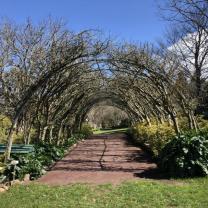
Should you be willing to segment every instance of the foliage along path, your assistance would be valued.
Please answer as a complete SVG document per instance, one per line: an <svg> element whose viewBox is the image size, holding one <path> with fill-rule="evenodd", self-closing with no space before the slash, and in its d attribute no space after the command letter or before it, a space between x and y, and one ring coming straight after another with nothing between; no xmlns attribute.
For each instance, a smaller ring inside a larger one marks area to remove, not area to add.
<svg viewBox="0 0 208 208"><path fill-rule="evenodd" d="M38 180L39 182L51 185L65 185L73 183L90 183L101 184L108 183L117 184L123 181L134 179L138 177L144 173L156 168L156 164L153 163L147 153L145 153L140 147L136 147L129 143L125 134L119 133L114 134L107 134L97 135L91 136L91 138L80 143L73 149L61 160L56 163L52 170Z"/></svg>

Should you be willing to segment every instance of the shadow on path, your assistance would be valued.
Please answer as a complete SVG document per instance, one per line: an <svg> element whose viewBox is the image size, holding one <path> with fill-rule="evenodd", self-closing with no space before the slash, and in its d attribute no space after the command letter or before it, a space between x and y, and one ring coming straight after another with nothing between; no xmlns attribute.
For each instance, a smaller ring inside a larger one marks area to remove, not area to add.
<svg viewBox="0 0 208 208"><path fill-rule="evenodd" d="M156 163L153 163L149 155L140 148L134 146L128 142L128 138L125 134L121 133L116 133L112 134L94 135L92 137L80 143L72 150L61 160L56 163L52 169L52 170L38 180L39 182L54 185L64 185L72 183L94 183L98 184L103 183L111 183L116 184L126 180L141 178L153 178L158 179L160 175L156 167Z"/></svg>

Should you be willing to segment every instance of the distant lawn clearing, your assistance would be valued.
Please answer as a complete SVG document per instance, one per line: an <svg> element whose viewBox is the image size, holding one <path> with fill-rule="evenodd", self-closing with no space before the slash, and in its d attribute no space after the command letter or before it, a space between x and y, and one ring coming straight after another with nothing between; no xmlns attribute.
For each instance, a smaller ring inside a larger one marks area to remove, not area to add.
<svg viewBox="0 0 208 208"><path fill-rule="evenodd" d="M95 186L75 184L76 185L51 187L37 184L25 185L17 185L13 187L6 193L0 193L0 208L19 208L17 207L25 208L53 208L57 207L66 208L108 208L137 208L141 207L146 208L160 208L177 207L184 208L188 207L197 208L205 208L208 204L208 178L204 178L202 179L184 180L180 180L178 184L167 184L164 182L157 182L141 180L136 182L132 182L124 183L118 186L105 185Z"/></svg>
<svg viewBox="0 0 208 208"><path fill-rule="evenodd" d="M127 128L121 128L119 129L113 129L101 130L97 130L93 131L93 134L97 135L100 134L106 134L117 133L122 132L122 133L127 131L129 129Z"/></svg>

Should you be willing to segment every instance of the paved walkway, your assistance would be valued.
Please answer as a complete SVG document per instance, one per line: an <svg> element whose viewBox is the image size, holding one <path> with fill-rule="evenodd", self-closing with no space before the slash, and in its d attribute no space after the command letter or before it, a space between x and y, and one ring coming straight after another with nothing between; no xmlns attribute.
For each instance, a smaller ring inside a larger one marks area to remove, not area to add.
<svg viewBox="0 0 208 208"><path fill-rule="evenodd" d="M61 160L57 162L51 171L47 172L47 174L41 177L38 181L45 184L54 185L65 185L73 183L92 183L99 184L108 183L117 184L123 181L134 179L146 171L156 168L156 165L151 161L149 156L141 149L132 145L133 144L128 143L126 134L116 133L118 134L92 136L91 138L80 143L73 149Z"/></svg>

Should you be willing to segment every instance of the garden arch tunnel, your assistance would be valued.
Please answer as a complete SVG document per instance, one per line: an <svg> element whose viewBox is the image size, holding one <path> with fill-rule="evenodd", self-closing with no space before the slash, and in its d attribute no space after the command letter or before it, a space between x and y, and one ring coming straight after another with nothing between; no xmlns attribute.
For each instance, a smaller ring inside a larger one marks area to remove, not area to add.
<svg viewBox="0 0 208 208"><path fill-rule="evenodd" d="M30 122L28 126L35 125L47 125L52 122L56 125L60 126L62 122L69 122L73 131L79 129L88 111L97 103L107 99L112 101L113 104L127 113L133 122L144 119L148 121L148 117L152 116L161 120L168 115L172 120L176 132L179 132L177 121L177 114L175 106L179 106L191 122L194 119L192 110L186 111L186 109L191 109L190 105L186 96L183 92L177 89L174 82L175 78L175 74L166 70L167 63L163 63L163 60L155 61L155 54L152 55L148 48L140 48L136 46L127 45L120 48L113 48L109 47L109 43L93 40L84 33L59 42L53 44L58 44L48 51L46 58L47 61L39 75L24 89L14 111L13 121L9 132L7 149L5 155L6 160L9 159L13 140L13 136L15 131L21 123Z"/></svg>
<svg viewBox="0 0 208 208"><path fill-rule="evenodd" d="M123 111L127 114L132 123L136 122L138 118L138 114L129 107L128 103L112 93L99 93L95 95L93 95L81 105L79 110L76 115L74 124L76 125L75 129L80 129L83 122L87 114L95 105L104 101L109 101L112 103L107 105L109 105L114 106Z"/></svg>

